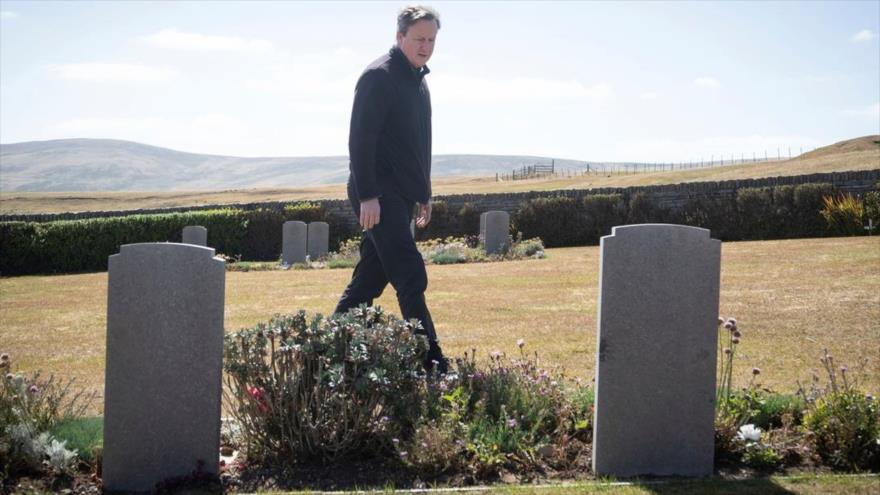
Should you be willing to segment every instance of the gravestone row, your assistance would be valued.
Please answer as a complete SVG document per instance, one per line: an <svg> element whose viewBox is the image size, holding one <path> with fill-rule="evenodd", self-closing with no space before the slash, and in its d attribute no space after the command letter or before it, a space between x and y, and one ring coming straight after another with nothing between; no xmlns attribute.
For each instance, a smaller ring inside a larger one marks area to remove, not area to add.
<svg viewBox="0 0 880 495"><path fill-rule="evenodd" d="M329 251L329 224L325 222L312 222L308 224L300 221L287 221L282 226L282 264L305 263L307 255L312 261L327 255ZM203 246L207 246L207 229L202 226L185 226L182 233L182 243Z"/></svg>
<svg viewBox="0 0 880 495"><path fill-rule="evenodd" d="M676 225L633 225L615 228L601 242L597 337L593 464L596 474L617 476L660 475L706 476L712 474L714 399L720 260L720 242L710 238L708 230ZM106 491L150 491L162 480L187 474L201 466L202 472L218 474L225 273L223 261L209 248L192 244L146 243L123 245L119 254L109 257L105 393L103 482ZM487 214L480 222L487 248L501 244L491 229L508 219ZM299 222L284 228L302 230L306 226Z"/></svg>

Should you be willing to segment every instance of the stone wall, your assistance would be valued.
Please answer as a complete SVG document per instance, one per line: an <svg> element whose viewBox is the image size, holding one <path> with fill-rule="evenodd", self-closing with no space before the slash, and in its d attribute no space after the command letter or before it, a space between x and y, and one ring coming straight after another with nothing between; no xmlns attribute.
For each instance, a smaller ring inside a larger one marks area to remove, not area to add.
<svg viewBox="0 0 880 495"><path fill-rule="evenodd" d="M542 196L562 196L579 197L595 194L621 194L626 198L638 192L643 192L659 206L675 210L681 207L691 198L700 196L713 197L729 197L735 195L737 190L743 188L769 187L810 183L830 183L843 192L861 194L871 189L880 179L880 169L862 171L823 173L806 175L713 182L701 182L622 188L607 188L484 194L472 194L437 196L433 199L445 201L451 211L456 211L466 203L472 203L478 211L500 210L513 214L523 202ZM170 208L26 215L0 215L0 221L24 221L43 222L61 220L123 216L138 214L154 214L235 207L246 210L261 208L281 209L292 201L269 202L238 204L221 204ZM312 203L321 203L329 212L342 218L353 228L358 222L350 208L348 200L311 200Z"/></svg>

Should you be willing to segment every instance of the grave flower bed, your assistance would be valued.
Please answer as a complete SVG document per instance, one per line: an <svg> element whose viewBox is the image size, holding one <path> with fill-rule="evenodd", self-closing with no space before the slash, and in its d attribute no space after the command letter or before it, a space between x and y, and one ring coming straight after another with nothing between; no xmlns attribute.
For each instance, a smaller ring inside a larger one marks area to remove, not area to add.
<svg viewBox="0 0 880 495"><path fill-rule="evenodd" d="M416 242L417 247L427 264L449 264L504 261L527 259L541 259L546 256L543 242L539 238L523 239L521 234L514 238L509 238L509 247L500 254L487 255L477 236L451 237ZM287 266L282 265L277 262L257 262L243 261L239 258L223 256L227 264L227 271L256 271L290 269L296 270L330 268L353 268L359 260L360 237L356 237L341 243L339 250L317 260L308 259L306 263L298 263Z"/></svg>
<svg viewBox="0 0 880 495"><path fill-rule="evenodd" d="M563 370L543 361L529 343L519 340L516 355L474 349L455 359L447 376L425 375L419 360L425 342L404 322L378 308L359 308L346 315L309 317L304 313L279 315L268 322L227 335L225 342L226 405L232 416L223 420L220 480L197 472L163 483L162 490L190 487L247 492L268 489L424 488L435 484L461 486L472 484L594 479L591 469L593 391L591 382L566 376ZM733 384L738 344L747 336L734 319L719 320L719 376L715 425L715 475L732 479L776 473L829 472L880 472L880 409L872 395L864 391L858 379L861 362L849 369L827 354L820 358L826 377L814 376L791 394L780 394L760 386L761 371L754 367L749 383ZM4 491L70 491L74 493L100 493L101 428L70 428L71 422L94 422L95 418L83 418L83 397L67 382L14 372L9 355L0 358L6 376L0 386L0 467ZM22 423L33 429L29 445L18 434Z"/></svg>

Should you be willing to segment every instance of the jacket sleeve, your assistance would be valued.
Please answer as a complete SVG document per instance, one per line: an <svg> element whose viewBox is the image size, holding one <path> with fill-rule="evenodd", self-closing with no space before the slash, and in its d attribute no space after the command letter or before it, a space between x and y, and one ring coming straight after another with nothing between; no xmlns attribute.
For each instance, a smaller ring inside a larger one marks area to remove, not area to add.
<svg viewBox="0 0 880 495"><path fill-rule="evenodd" d="M387 72L380 70L369 70L362 75L356 86L351 118L349 141L349 149L351 164L351 170L357 195L360 200L375 198L381 195L376 176L376 166L377 144L389 112L392 95L391 81Z"/></svg>

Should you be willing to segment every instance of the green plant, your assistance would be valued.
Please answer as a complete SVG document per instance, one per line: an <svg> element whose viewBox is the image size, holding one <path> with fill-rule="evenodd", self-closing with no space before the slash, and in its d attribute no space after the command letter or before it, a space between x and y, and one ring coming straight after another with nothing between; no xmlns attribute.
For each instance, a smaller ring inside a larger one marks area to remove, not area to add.
<svg viewBox="0 0 880 495"><path fill-rule="evenodd" d="M27 375L14 372L12 362L7 353L0 355L0 369L5 375L0 382L0 472L10 474L26 470L39 471L45 468L56 474L69 470L76 455L76 451L67 449L65 441L57 439L50 433L51 429L61 422L73 420L81 417L95 398L95 394L72 388L75 380L61 381L51 375L44 379L39 372Z"/></svg>
<svg viewBox="0 0 880 495"><path fill-rule="evenodd" d="M783 462L783 457L771 446L758 440L757 442L748 442L744 449L742 460L746 465L757 469L766 470L771 470L780 466Z"/></svg>
<svg viewBox="0 0 880 495"><path fill-rule="evenodd" d="M803 411L806 406L801 397L796 394L783 394L764 391L759 391L753 395L752 401L755 406L755 410L748 421L766 430L783 426L785 417L789 416L791 421L797 425L801 424L803 417Z"/></svg>
<svg viewBox="0 0 880 495"><path fill-rule="evenodd" d="M855 471L865 469L880 469L880 409L872 395L866 394L858 389L856 377L851 377L848 368L843 366L838 370L831 355L825 350L821 361L828 377L828 384L824 387L818 386L818 377L815 377L809 391L804 389L799 383L799 392L807 405L807 412L804 418L804 427L813 434L816 450L826 464L839 469Z"/></svg>
<svg viewBox="0 0 880 495"><path fill-rule="evenodd" d="M57 423L50 430L51 435L61 441L66 442L67 447L78 452L79 457L84 461L94 465L103 444L103 417L82 417L80 418L68 418Z"/></svg>
<svg viewBox="0 0 880 495"><path fill-rule="evenodd" d="M875 190L870 191L865 194L863 199L864 205L864 212L865 220L872 220L875 227L875 231L880 228L880 183L875 184ZM868 234L874 234L872 232Z"/></svg>
<svg viewBox="0 0 880 495"><path fill-rule="evenodd" d="M421 406L422 382L419 372L426 345L424 337L414 334L412 324L395 318L376 308L361 307L344 314L325 318L319 315L309 320L304 312L290 315L277 315L271 321L226 336L224 368L227 374L227 399L234 418L240 426L249 456L259 459L276 459L280 462L296 462L309 459L332 459L366 451L379 451L389 447L391 438L411 431Z"/></svg>
<svg viewBox="0 0 880 495"><path fill-rule="evenodd" d="M865 215L865 210L864 205L861 199L851 194L847 194L836 196L827 196L823 198L824 207L821 211L821 214L826 221L829 230L836 234L845 235L860 235L865 233L863 226Z"/></svg>

